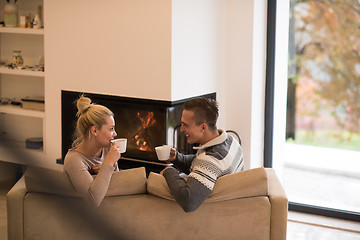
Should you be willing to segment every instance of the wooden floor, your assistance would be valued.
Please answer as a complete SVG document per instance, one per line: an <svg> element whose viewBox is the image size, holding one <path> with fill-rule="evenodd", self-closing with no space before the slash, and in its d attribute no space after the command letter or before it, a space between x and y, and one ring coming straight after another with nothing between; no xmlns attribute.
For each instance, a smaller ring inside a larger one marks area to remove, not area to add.
<svg viewBox="0 0 360 240"><path fill-rule="evenodd" d="M288 221L287 239L292 240L356 240L360 239L360 233L357 233L349 231L341 230L313 225Z"/></svg>
<svg viewBox="0 0 360 240"><path fill-rule="evenodd" d="M360 223L353 222L329 218L315 216L311 215L292 212L289 212L289 216L287 236L287 240L360 240ZM0 240L7 240L7 231L6 208L6 200L5 196L8 191L8 187L0 187Z"/></svg>
<svg viewBox="0 0 360 240"><path fill-rule="evenodd" d="M288 218L287 235L287 239L292 240L360 240L360 223L358 222L347 221L338 219L313 215L294 212L289 212Z"/></svg>

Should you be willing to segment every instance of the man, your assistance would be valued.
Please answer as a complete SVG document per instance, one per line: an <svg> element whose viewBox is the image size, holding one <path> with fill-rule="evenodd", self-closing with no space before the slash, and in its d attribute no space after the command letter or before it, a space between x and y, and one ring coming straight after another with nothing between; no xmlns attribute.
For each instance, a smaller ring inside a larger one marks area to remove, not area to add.
<svg viewBox="0 0 360 240"><path fill-rule="evenodd" d="M187 212L195 211L206 199L211 193L218 177L229 174L241 171L243 170L243 153L240 145L237 140L223 130L217 129L216 124L218 116L218 105L216 101L206 98L197 98L185 102L181 120L181 132L185 133L189 144L199 143L200 147L194 147L197 151L196 155L183 155L172 148L169 160L181 171L188 174L187 180L181 177L176 169L172 167L167 167L159 173L164 176L173 195L180 206Z"/></svg>

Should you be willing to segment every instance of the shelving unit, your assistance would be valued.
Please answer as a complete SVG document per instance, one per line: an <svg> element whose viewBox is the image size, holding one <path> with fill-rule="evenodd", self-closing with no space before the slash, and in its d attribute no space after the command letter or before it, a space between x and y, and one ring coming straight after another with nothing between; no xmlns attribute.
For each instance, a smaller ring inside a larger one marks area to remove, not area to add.
<svg viewBox="0 0 360 240"><path fill-rule="evenodd" d="M28 69L12 69L7 66L10 62L12 55L12 51L21 50L24 61L24 66L32 66L37 64L40 57L44 57L44 29L33 29L14 27L0 27L0 56L1 60L6 65L0 65L0 98L16 99L18 101L27 96L45 96L44 88L45 82L45 72ZM46 113L42 111L24 109L20 106L8 104L4 105L0 104L0 161L6 161L10 162L21 163L21 159L18 155L28 156L39 160L44 158L46 149L45 132L45 123ZM43 137L43 149L27 149L25 146L25 140L30 137ZM39 4L43 6L43 1L35 0L28 2L23 2L23 12L27 12L30 7L35 10ZM2 138L7 140L2 142ZM4 1L0 0L3 5Z"/></svg>
<svg viewBox="0 0 360 240"><path fill-rule="evenodd" d="M30 110L21 108L20 106L8 105L0 105L0 113L17 115L19 116L23 116L40 118L44 118L45 116L45 112L34 110Z"/></svg>
<svg viewBox="0 0 360 240"><path fill-rule="evenodd" d="M28 69L24 70L18 69L11 69L6 66L0 66L0 74L9 74L16 75L27 76L44 77L45 75L45 73L41 71L33 71Z"/></svg>
<svg viewBox="0 0 360 240"><path fill-rule="evenodd" d="M0 27L0 33L12 33L25 34L29 34L44 35L44 29L30 29L26 28L12 27Z"/></svg>
<svg viewBox="0 0 360 240"><path fill-rule="evenodd" d="M1 142L0 140L0 157L1 157L0 161L10 162L24 165L41 166L43 161L44 161L44 155L42 150L32 149L26 149L25 147L25 143L24 143L17 141L13 141Z"/></svg>

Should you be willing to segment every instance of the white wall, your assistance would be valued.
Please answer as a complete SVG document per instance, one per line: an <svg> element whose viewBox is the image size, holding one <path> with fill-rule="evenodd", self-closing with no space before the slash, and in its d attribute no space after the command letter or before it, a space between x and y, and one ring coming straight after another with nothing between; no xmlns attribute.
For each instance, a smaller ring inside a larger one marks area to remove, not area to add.
<svg viewBox="0 0 360 240"><path fill-rule="evenodd" d="M44 5L45 29L45 55L46 77L45 93L46 97L46 133L47 149L46 154L51 161L61 156L61 101L61 90L68 90L134 97L170 100L171 96L171 9L171 0L112 0L104 2L94 1L46 0Z"/></svg>
<svg viewBox="0 0 360 240"><path fill-rule="evenodd" d="M169 100L171 93L170 89L171 45L171 0L111 0L103 3L96 1L75 1L66 0L62 1L48 0L45 7L46 19L46 55L48 76L51 81L57 82L62 89L68 89L134 97L162 99Z"/></svg>
<svg viewBox="0 0 360 240"><path fill-rule="evenodd" d="M218 127L227 130L234 130L241 135L245 159L245 168L251 168L263 166L264 117L266 40L266 24L267 0L245 0L241 1L235 0L173 0L172 37L172 100L176 100L216 91L220 109Z"/></svg>
<svg viewBox="0 0 360 240"><path fill-rule="evenodd" d="M247 0L243 1L231 0L227 0L227 4L225 9L226 23L226 51L227 53L225 63L226 67L225 74L225 82L226 88L220 91L219 101L222 106L222 114L225 119L224 128L234 130L240 134L242 139L245 161L245 168L251 168L263 166L264 99L265 69L266 11L266 0Z"/></svg>
<svg viewBox="0 0 360 240"><path fill-rule="evenodd" d="M46 0L44 8L45 12L45 55L46 77L45 93L46 97L46 126L47 156L50 162L61 156L61 89L88 92L163 100L176 100L217 91L220 110L219 128L236 130L242 136L247 168L258 166L262 164L263 105L264 97L263 91L265 55L265 0L171 0L112 0L103 3L92 1Z"/></svg>
<svg viewBox="0 0 360 240"><path fill-rule="evenodd" d="M171 100L178 100L200 95L211 93L217 91L216 84L219 79L217 74L219 70L218 66L219 62L220 46L218 43L219 32L222 26L220 24L220 0L172 0L172 18L171 73Z"/></svg>
<svg viewBox="0 0 360 240"><path fill-rule="evenodd" d="M253 78L252 76L251 117L251 139L250 156L251 162L249 166L250 168L263 166L264 140L264 118L265 106L266 62L266 42L267 10L267 1L259 0L255 0L254 5L253 18L254 22L253 27L253 35L252 72Z"/></svg>

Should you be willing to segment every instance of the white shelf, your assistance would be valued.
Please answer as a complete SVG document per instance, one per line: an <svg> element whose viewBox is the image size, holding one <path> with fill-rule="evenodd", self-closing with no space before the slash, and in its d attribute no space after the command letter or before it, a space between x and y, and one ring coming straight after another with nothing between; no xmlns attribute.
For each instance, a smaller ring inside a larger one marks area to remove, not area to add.
<svg viewBox="0 0 360 240"><path fill-rule="evenodd" d="M23 70L19 69L11 69L6 66L0 66L0 74L6 74L17 75L28 76L43 77L45 76L45 72L39 71L34 71L27 69Z"/></svg>
<svg viewBox="0 0 360 240"><path fill-rule="evenodd" d="M12 140L4 142L5 141L0 141L0 161L10 162L24 165L37 166L41 165L46 164L45 158L44 157L44 153L42 149L27 149L25 146L25 142L15 141L10 141Z"/></svg>
<svg viewBox="0 0 360 240"><path fill-rule="evenodd" d="M8 105L0 105L0 113L12 114L15 115L32 117L43 118L45 117L45 112L34 110L30 110L21 108L20 106Z"/></svg>
<svg viewBox="0 0 360 240"><path fill-rule="evenodd" d="M28 28L10 27L0 27L0 33L7 33L24 34L31 34L40 35L44 35L44 29L34 29Z"/></svg>

